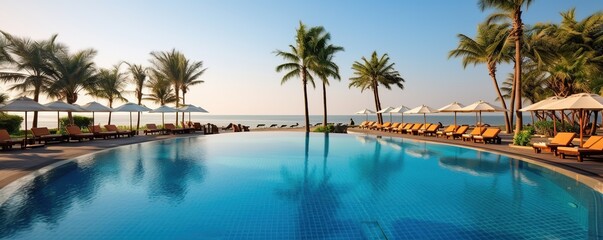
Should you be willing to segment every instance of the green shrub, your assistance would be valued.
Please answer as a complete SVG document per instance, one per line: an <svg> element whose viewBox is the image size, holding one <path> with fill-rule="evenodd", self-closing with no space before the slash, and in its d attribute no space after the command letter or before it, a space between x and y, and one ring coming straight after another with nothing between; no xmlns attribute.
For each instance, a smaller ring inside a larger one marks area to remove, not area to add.
<svg viewBox="0 0 603 240"><path fill-rule="evenodd" d="M530 130L522 130L514 137L513 142L516 145L523 146L527 146L530 142L531 138L533 134Z"/></svg>
<svg viewBox="0 0 603 240"><path fill-rule="evenodd" d="M554 135L553 126L553 122L551 121L539 121L534 123L534 125L536 133L548 136L552 136ZM579 126L570 124L568 123L564 123L557 121L555 124L557 132L579 132Z"/></svg>
<svg viewBox="0 0 603 240"><path fill-rule="evenodd" d="M12 115L1 113L0 114L0 129L6 129L9 133L14 134L18 132L23 121L23 117L16 115Z"/></svg>
<svg viewBox="0 0 603 240"><path fill-rule="evenodd" d="M332 125L327 125L326 127L324 126L319 126L317 127L312 131L317 132L333 132L334 128L334 126Z"/></svg>
<svg viewBox="0 0 603 240"><path fill-rule="evenodd" d="M90 125L92 124L92 118L83 116L73 116L74 124L79 127L81 128L85 128ZM67 117L64 117L60 119L61 124L60 124L62 128L70 124L70 123Z"/></svg>

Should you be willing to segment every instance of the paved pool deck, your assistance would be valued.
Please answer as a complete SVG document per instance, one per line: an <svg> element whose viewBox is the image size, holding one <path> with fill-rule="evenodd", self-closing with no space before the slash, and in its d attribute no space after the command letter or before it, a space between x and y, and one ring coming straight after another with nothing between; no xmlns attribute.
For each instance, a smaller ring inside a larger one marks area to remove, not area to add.
<svg viewBox="0 0 603 240"><path fill-rule="evenodd" d="M12 150L0 152L0 189L12 182L36 170L54 163L71 159L82 155L109 148L126 145L178 137L199 136L198 132L193 134L175 135L140 135L130 138L125 138L65 143L52 143L42 148L36 148L23 150L16 148ZM576 158L561 159L550 153L545 153L537 154L530 148L518 148L508 146L513 136L506 134L502 134L503 144L482 144L442 138L418 136L369 130L351 128L347 130L351 134L364 134L388 137L402 137L412 139L464 146L481 149L510 155L528 159L584 175L603 183L603 158L588 158L583 162L577 162ZM303 129L263 129L258 131L303 131Z"/></svg>

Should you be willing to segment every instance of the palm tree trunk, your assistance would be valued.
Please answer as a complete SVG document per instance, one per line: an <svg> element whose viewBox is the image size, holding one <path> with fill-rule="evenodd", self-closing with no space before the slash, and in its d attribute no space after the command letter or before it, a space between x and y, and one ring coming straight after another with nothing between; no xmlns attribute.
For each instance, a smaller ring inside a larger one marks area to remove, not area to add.
<svg viewBox="0 0 603 240"><path fill-rule="evenodd" d="M515 98L516 93L515 90L516 86L515 82L515 78L514 76L513 83L511 89L510 113L509 120L511 124L512 126L514 122Z"/></svg>
<svg viewBox="0 0 603 240"><path fill-rule="evenodd" d="M522 33L522 28L523 26L521 18L521 10L517 9L515 12L514 21L513 26L514 24L515 42L515 59L516 63L515 70L515 77L516 81L515 83L516 87L515 92L516 90L516 109L518 110L522 108L522 104L521 77L522 59L521 61ZM522 129L523 121L523 117L521 112L516 112L516 122L515 135L519 134Z"/></svg>
<svg viewBox="0 0 603 240"><path fill-rule="evenodd" d="M302 69L301 74L303 86L304 96L304 103L305 123L305 132L308 133L310 132L309 112L308 105L307 86L306 74L305 69L306 71L305 67L303 68Z"/></svg>
<svg viewBox="0 0 603 240"><path fill-rule="evenodd" d="M137 119L136 132L138 133L140 125L140 122L141 112L138 112ZM142 97L143 96L138 96L137 100L138 105L141 105Z"/></svg>
<svg viewBox="0 0 603 240"><path fill-rule="evenodd" d="M179 95L179 86L175 86L176 103L176 108L179 108L179 104L180 100ZM176 126L178 126L179 115L177 113L176 116Z"/></svg>
<svg viewBox="0 0 603 240"><path fill-rule="evenodd" d="M489 70L489 74L491 77L493 81L493 83L499 99L500 99L502 106L505 110L507 110L507 106L499 87L496 76L496 66L492 66L488 65ZM511 127L509 119L508 112L506 111L504 112L505 122L505 129L507 133L511 133Z"/></svg>
<svg viewBox="0 0 603 240"><path fill-rule="evenodd" d="M32 125L33 128L36 128L38 124L38 111L34 111L34 113ZM37 87L34 90L34 101L37 102L39 101L40 89L41 88Z"/></svg>
<svg viewBox="0 0 603 240"><path fill-rule="evenodd" d="M108 125L111 125L112 112L109 112L108 123ZM110 98L109 100L109 108L112 108L112 102L113 102Z"/></svg>
<svg viewBox="0 0 603 240"><path fill-rule="evenodd" d="M378 84L375 82L373 85L373 90L375 102L376 111L379 111L381 108L379 96L378 89ZM383 124L382 114L381 113L377 113L377 119L379 124Z"/></svg>
<svg viewBox="0 0 603 240"><path fill-rule="evenodd" d="M182 93L182 100L183 106L186 105L185 101L185 97L186 91L183 90ZM184 121L185 117L185 112L182 112L182 121Z"/></svg>
<svg viewBox="0 0 603 240"><path fill-rule="evenodd" d="M323 89L323 122L323 126L327 127L327 106L326 89L326 85L324 81L322 85Z"/></svg>

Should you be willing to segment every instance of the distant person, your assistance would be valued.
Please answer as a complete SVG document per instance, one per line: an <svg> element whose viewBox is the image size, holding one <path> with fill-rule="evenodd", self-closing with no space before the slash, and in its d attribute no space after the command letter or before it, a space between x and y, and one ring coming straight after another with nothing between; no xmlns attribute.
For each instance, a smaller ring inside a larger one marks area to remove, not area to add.
<svg viewBox="0 0 603 240"><path fill-rule="evenodd" d="M350 118L350 126L354 126L355 124L354 120L352 119L354 118Z"/></svg>

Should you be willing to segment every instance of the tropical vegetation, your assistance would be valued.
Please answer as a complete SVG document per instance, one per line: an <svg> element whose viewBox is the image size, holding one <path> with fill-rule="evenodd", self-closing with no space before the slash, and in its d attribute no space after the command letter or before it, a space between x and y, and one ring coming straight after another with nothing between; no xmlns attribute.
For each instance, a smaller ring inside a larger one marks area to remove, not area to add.
<svg viewBox="0 0 603 240"><path fill-rule="evenodd" d="M360 88L361 92L365 90L369 89L373 92L375 105L375 109L382 109L379 94L379 86L382 86L389 90L391 89L393 85L403 90L404 88L403 82L406 82L394 68L395 63L390 63L388 54L384 54L380 57L375 50L369 59L362 57L360 62L356 60L351 67L354 71L354 76L350 78L349 88L353 87ZM379 124L383 123L382 113L377 114Z"/></svg>

